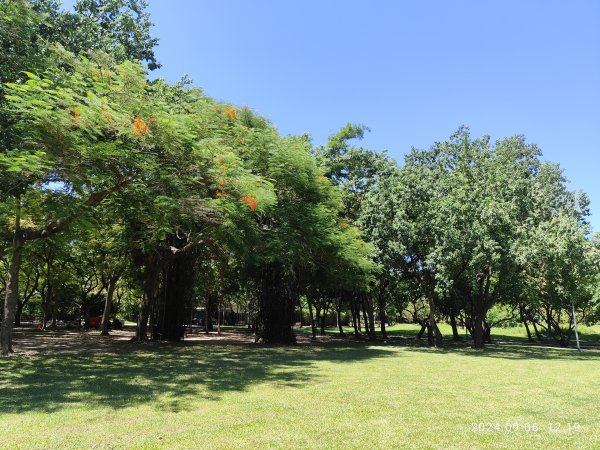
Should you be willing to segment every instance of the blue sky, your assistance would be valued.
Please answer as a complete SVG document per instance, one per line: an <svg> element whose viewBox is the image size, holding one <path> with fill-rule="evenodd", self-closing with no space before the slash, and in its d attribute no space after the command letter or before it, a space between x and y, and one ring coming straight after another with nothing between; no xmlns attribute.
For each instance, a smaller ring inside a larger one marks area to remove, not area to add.
<svg viewBox="0 0 600 450"><path fill-rule="evenodd" d="M543 150L546 159L562 164L572 189L585 191L591 196L594 228L600 231L600 184L596 182L600 159L600 142L596 134L600 124L600 1L455 1L255 0L150 0L150 10L155 27L154 34L161 39L156 53L163 66L157 74L173 82L186 73L210 96L249 107L270 119L283 134L310 133L317 145L348 122L365 124L372 129L361 145L378 150L387 149L398 161L412 146L423 148L448 137L461 123L469 126L474 136L490 134L493 139L521 133Z"/></svg>

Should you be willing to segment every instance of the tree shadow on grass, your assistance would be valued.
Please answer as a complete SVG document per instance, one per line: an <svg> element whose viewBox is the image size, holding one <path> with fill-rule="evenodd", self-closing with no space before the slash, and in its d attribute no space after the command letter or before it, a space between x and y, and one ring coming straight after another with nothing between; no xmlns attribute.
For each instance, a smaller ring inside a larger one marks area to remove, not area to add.
<svg viewBox="0 0 600 450"><path fill-rule="evenodd" d="M459 354L464 356L480 358L495 358L517 360L547 360L580 361L591 361L600 362L600 351L596 350L584 350L580 352L575 349L551 346L537 345L530 344L526 345L517 343L508 343L504 342L500 343L487 344L485 348L481 350L477 350L472 347L470 342L451 343L446 343L446 347L434 349L426 346L426 342L421 342L415 345L406 345L406 341L401 344L397 342L391 345L400 345L409 351L426 352L430 352L434 351L440 354Z"/></svg>
<svg viewBox="0 0 600 450"><path fill-rule="evenodd" d="M344 363L383 357L388 351L350 343L332 345L293 347L289 348L239 345L218 347L199 344L177 345L137 345L129 343L110 353L84 353L53 356L17 357L0 361L0 414L33 411L51 412L60 410L70 405L93 405L119 408L153 402L160 408L169 411L185 410L191 399L218 400L224 393L247 390L252 385L266 383L279 387L298 387L318 381L319 374L318 365L321 361Z"/></svg>

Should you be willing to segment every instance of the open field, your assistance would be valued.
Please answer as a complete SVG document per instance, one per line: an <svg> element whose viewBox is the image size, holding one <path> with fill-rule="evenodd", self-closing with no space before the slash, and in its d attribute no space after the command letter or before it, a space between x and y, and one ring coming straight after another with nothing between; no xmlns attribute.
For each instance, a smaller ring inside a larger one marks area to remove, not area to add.
<svg viewBox="0 0 600 450"><path fill-rule="evenodd" d="M0 440L2 448L118 448L201 447L205 448L264 447L344 448L348 447L475 448L596 448L600 446L600 352L495 343L482 352L465 347L437 350L406 343L373 344L331 339L313 345L306 343L290 348L260 346L246 342L244 337L229 333L223 338L200 339L177 345L153 343L145 345L130 344L123 335L103 344L95 333L83 333L87 346L76 346L82 336L58 334L45 338L47 347L55 339L64 339L53 355L18 356L0 361ZM491 431L472 431L474 424L481 423Z"/></svg>

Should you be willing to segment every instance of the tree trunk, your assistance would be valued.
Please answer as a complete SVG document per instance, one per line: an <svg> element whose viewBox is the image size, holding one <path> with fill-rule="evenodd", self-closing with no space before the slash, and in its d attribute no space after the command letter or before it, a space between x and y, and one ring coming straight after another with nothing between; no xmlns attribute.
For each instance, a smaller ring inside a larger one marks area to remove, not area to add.
<svg viewBox="0 0 600 450"><path fill-rule="evenodd" d="M12 343L12 338L13 328L18 301L19 280L19 276L23 243L19 238L20 230L16 230L13 245L13 249L10 261L6 285L5 298L2 324L0 332L0 344L1 354L5 356L13 352Z"/></svg>
<svg viewBox="0 0 600 450"><path fill-rule="evenodd" d="M542 341L542 336L538 328L537 329L537 324L535 320L531 319L531 316L530 318L534 331L538 340L538 341Z"/></svg>
<svg viewBox="0 0 600 450"><path fill-rule="evenodd" d="M429 331L428 320L422 320L418 319L419 322L421 326L421 328L416 337L417 340L420 340L423 336L426 330L427 331L429 336Z"/></svg>
<svg viewBox="0 0 600 450"><path fill-rule="evenodd" d="M184 327L186 306L192 304L194 288L195 263L196 259L194 251L172 255L164 267L162 283L159 296L156 302L156 323L152 334L154 339L178 342L184 337ZM218 304L218 298L215 299Z"/></svg>
<svg viewBox="0 0 600 450"><path fill-rule="evenodd" d="M364 297L365 310L367 311L367 315L369 326L369 340L376 340L375 327L374 311L373 302L369 298L368 294L365 294Z"/></svg>
<svg viewBox="0 0 600 450"><path fill-rule="evenodd" d="M103 313L101 325L101 336L108 336L109 334L108 330L109 326L109 322L114 294L119 275L113 274L109 280L107 288L107 294L105 302L105 307Z"/></svg>
<svg viewBox="0 0 600 450"><path fill-rule="evenodd" d="M453 337L453 341L460 341L460 337L457 325L456 318L456 314L452 311L450 314L450 321L452 329Z"/></svg>
<svg viewBox="0 0 600 450"><path fill-rule="evenodd" d="M312 307L312 303L309 299L308 301L309 317L310 321L312 337L312 339L316 339L316 329L314 316Z"/></svg>
<svg viewBox="0 0 600 450"><path fill-rule="evenodd" d="M20 327L21 325L21 320L22 312L26 303L24 302L18 301L17 307L16 309L15 316L14 327Z"/></svg>
<svg viewBox="0 0 600 450"><path fill-rule="evenodd" d="M552 330L552 314L551 309L550 307L546 307L546 313L547 333L547 338L551 338L552 333L551 328Z"/></svg>
<svg viewBox="0 0 600 450"><path fill-rule="evenodd" d="M221 316L222 312L220 302L218 299L217 304L217 333L220 337L221 333Z"/></svg>
<svg viewBox="0 0 600 450"><path fill-rule="evenodd" d="M489 291L491 283L491 270L488 266L477 276L478 292L476 296L473 314L473 329L472 333L474 341L474 347L477 349L484 349L485 329L485 318L487 311L487 300L489 296Z"/></svg>
<svg viewBox="0 0 600 450"><path fill-rule="evenodd" d="M148 255L146 258L146 262L144 278L144 289L141 307L138 320L138 325L135 340L141 342L148 341L148 336L147 332L148 326L148 321L152 305L154 304L158 274L158 263L156 255Z"/></svg>
<svg viewBox="0 0 600 450"><path fill-rule="evenodd" d="M479 312L474 318L474 325L473 332L474 346L476 349L480 349L484 348L484 342L483 317Z"/></svg>
<svg viewBox="0 0 600 450"><path fill-rule="evenodd" d="M324 308L322 311L322 314L320 318L320 333L321 335L325 335L326 319L327 311L328 310Z"/></svg>
<svg viewBox="0 0 600 450"><path fill-rule="evenodd" d="M529 342L533 342L534 340L531 333L528 323L526 315L524 311L525 309L524 305L519 305L520 316L521 320L524 325L525 326Z"/></svg>
<svg viewBox="0 0 600 450"><path fill-rule="evenodd" d="M381 334L383 339L387 339L386 324L386 308L385 291L387 284L386 278L380 281L380 288L378 298L379 317L380 321Z"/></svg>
<svg viewBox="0 0 600 450"><path fill-rule="evenodd" d="M342 301L341 296L340 298L337 305L336 312L336 319L340 336L344 336L344 332L341 319L341 315Z"/></svg>
<svg viewBox="0 0 600 450"><path fill-rule="evenodd" d="M15 321L15 316L19 295L19 277L22 252L24 243L21 236L21 199L18 194L16 197L15 220L15 230L13 240L12 253L9 265L5 291L5 297L2 322L0 330L0 352L4 357L13 352L12 341L13 326Z"/></svg>
<svg viewBox="0 0 600 450"><path fill-rule="evenodd" d="M432 295L429 300L429 323L428 342L430 346L443 347L443 339L440 331L436 324L435 317L435 302Z"/></svg>
<svg viewBox="0 0 600 450"><path fill-rule="evenodd" d="M322 335L324 334L320 327L322 323L321 316L321 308L317 303L315 306L315 325L318 326L319 326L319 334Z"/></svg>
<svg viewBox="0 0 600 450"><path fill-rule="evenodd" d="M362 298L360 303L359 304L362 310L365 332L369 337L370 339L371 332L369 328L369 324L367 312L366 310L364 298Z"/></svg>
<svg viewBox="0 0 600 450"><path fill-rule="evenodd" d="M280 344L289 345L295 343L295 337L292 330L294 303L291 299L290 293L285 283L285 270L280 264L272 263L267 265L263 268L262 275L262 284L259 296L259 320L260 326L258 338L269 344Z"/></svg>

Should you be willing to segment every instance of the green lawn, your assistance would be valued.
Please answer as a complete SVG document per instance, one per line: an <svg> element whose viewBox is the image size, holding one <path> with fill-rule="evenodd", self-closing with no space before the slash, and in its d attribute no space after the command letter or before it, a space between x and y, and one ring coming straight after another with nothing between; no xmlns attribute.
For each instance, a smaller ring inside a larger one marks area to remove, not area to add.
<svg viewBox="0 0 600 450"><path fill-rule="evenodd" d="M0 447L5 448L160 448L284 447L323 448L381 447L458 448L600 448L600 352L505 344L491 346L481 353L465 347L439 350L416 346L372 345L365 343L337 342L316 346L278 347L156 344L137 346L128 343L118 347L113 353L23 357L0 360ZM523 427L539 427L539 431L471 431L474 423L513 423ZM559 431L549 431L549 423L560 424Z"/></svg>
<svg viewBox="0 0 600 450"><path fill-rule="evenodd" d="M525 343L528 342L525 326L521 326L515 327L499 328L497 327L492 329L492 339L502 342L508 341ZM600 345L600 325L588 326L584 326L580 325L578 328L582 345ZM414 338L420 330L420 326L415 324L397 324L387 327L388 335L393 337ZM452 331L450 325L440 322L439 327L446 340L452 338ZM326 327L326 334L338 335L338 327ZM467 337L464 329L459 329L461 337L467 342L471 342L470 337ZM346 333L352 334L354 330L350 327L343 327ZM547 339L544 343L557 345L556 341L552 339ZM311 333L310 327L304 327L300 330L305 333ZM575 347L575 335L573 334L571 340L571 345ZM379 334L379 328L375 329Z"/></svg>

